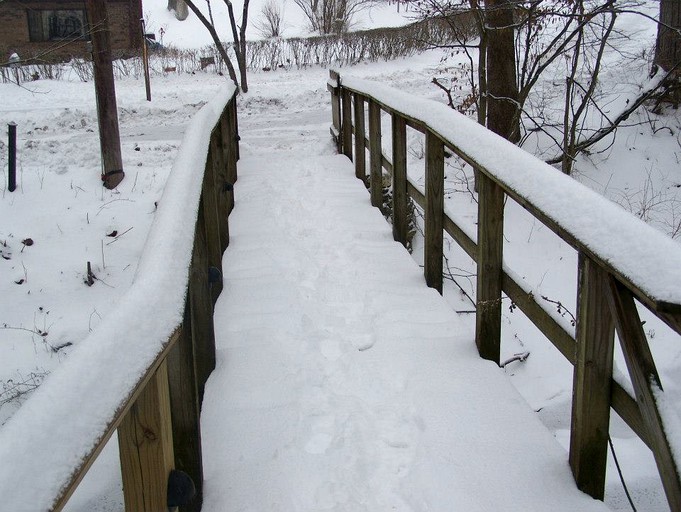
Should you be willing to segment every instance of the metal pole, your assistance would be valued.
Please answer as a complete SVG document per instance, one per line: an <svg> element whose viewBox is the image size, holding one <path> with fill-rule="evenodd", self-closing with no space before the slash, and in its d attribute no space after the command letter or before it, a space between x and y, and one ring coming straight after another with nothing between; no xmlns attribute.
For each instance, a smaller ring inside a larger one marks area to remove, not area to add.
<svg viewBox="0 0 681 512"><path fill-rule="evenodd" d="M16 188L16 123L10 122L8 125L8 146L9 150L8 161L8 191L13 192Z"/></svg>

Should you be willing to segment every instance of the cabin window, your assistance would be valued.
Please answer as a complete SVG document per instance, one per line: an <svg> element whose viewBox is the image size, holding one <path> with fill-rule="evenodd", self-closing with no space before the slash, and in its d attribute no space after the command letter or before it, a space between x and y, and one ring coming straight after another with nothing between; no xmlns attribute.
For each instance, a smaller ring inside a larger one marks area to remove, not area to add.
<svg viewBox="0 0 681 512"><path fill-rule="evenodd" d="M87 20L85 10L28 10L28 17L29 33L31 42L52 41L71 39L82 39L86 38L87 30Z"/></svg>

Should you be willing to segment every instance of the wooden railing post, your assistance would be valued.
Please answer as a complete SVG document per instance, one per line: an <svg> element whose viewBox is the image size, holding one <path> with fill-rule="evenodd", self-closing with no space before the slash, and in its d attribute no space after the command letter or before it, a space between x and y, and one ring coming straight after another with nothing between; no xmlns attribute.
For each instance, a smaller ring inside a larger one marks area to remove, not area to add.
<svg viewBox="0 0 681 512"><path fill-rule="evenodd" d="M328 89L331 94L332 118L331 134L336 144L338 153L341 153L342 149L341 142L341 115L340 82L340 77L338 73L330 69L330 80L336 84L335 88L329 85Z"/></svg>
<svg viewBox="0 0 681 512"><path fill-rule="evenodd" d="M210 290L211 286L209 275L210 260L208 255L204 216L204 207L200 205L198 215L190 274L188 293L188 299L190 304L192 337L194 341L194 352L199 403L201 404L203 397L205 384L210 374L215 367L215 342L213 326L213 302Z"/></svg>
<svg viewBox="0 0 681 512"><path fill-rule="evenodd" d="M355 156L354 160L355 166L355 175L365 183L366 183L366 164L365 117L364 100L362 96L358 94L354 94L354 115L355 137Z"/></svg>
<svg viewBox="0 0 681 512"><path fill-rule="evenodd" d="M381 136L380 105L370 98L369 103L369 131L370 153L370 194L372 206L381 207L383 202L382 191L382 149Z"/></svg>
<svg viewBox="0 0 681 512"><path fill-rule="evenodd" d="M352 134L353 130L352 121L352 96L349 90L343 88L341 93L342 99L342 146L343 152L351 161L353 157L353 139Z"/></svg>
<svg viewBox="0 0 681 512"><path fill-rule="evenodd" d="M424 267L425 279L428 286L435 289L442 295L443 273L443 236L444 214L444 143L428 129L426 133L426 164L425 177L426 181L425 190L426 191L424 257Z"/></svg>
<svg viewBox="0 0 681 512"><path fill-rule="evenodd" d="M611 384L613 362L614 326L607 301L608 273L580 251L579 258L576 337L577 347L574 371L570 447L570 464L576 482L579 489L597 499L604 500L605 484L610 414Z"/></svg>
<svg viewBox="0 0 681 512"><path fill-rule="evenodd" d="M478 245L477 278L476 331L476 343L480 356L499 364L500 360L501 328L501 304L504 192L494 181L482 172L478 172Z"/></svg>
<svg viewBox="0 0 681 512"><path fill-rule="evenodd" d="M215 149L216 145L212 136L206 162L200 203L202 226L197 224L197 229L205 230L205 237L207 264L208 268L212 268L208 278L210 293L214 305L222 289L222 244L223 236L227 236L227 232L223 232L223 226L227 226L227 217L221 218L219 203L221 194L217 191L216 161L217 157Z"/></svg>
<svg viewBox="0 0 681 512"><path fill-rule="evenodd" d="M192 478L196 489L196 495L189 505L181 507L182 512L199 512L202 506L203 492L203 477L202 454L200 423L200 408L195 363L194 344L191 321L192 314L189 300L186 301L185 309L180 338L168 356L168 366L175 462L176 469L184 471Z"/></svg>
<svg viewBox="0 0 681 512"><path fill-rule="evenodd" d="M395 240L401 242L406 248L408 243L408 206L407 183L407 157L406 124L405 119L394 112L392 115L392 143L393 153L392 157L393 169L392 185L393 195L393 236Z"/></svg>
<svg viewBox="0 0 681 512"><path fill-rule="evenodd" d="M231 137L233 148L234 148L235 162L238 162L240 159L240 149L239 145L240 139L236 100L236 95L231 100L228 105L228 110L231 114Z"/></svg>
<svg viewBox="0 0 681 512"><path fill-rule="evenodd" d="M167 510L167 488L169 475L174 466L173 445L170 403L168 391L168 376L166 363L163 362L149 382L118 428L118 435L125 506L126 512L157 512Z"/></svg>
<svg viewBox="0 0 681 512"><path fill-rule="evenodd" d="M230 208L229 199L231 192L225 185L228 183L227 174L226 152L224 150L222 143L222 128L221 123L218 123L211 135L210 144L210 154L212 156L214 183L214 191L217 201L217 213L219 232L219 246L220 254L225 250L229 243L229 226L227 220Z"/></svg>
<svg viewBox="0 0 681 512"><path fill-rule="evenodd" d="M225 171L225 181L222 185L226 195L226 200L227 214L231 213L234 206L234 192L233 187L237 180L237 153L238 143L232 130L232 113L235 109L235 101L233 98L225 108L220 119L220 124L221 142L226 170Z"/></svg>
<svg viewBox="0 0 681 512"><path fill-rule="evenodd" d="M609 300L621 346L640 410L650 437L651 446L671 512L681 512L681 480L657 404L656 394L663 393L661 382L642 325L631 291L609 275Z"/></svg>

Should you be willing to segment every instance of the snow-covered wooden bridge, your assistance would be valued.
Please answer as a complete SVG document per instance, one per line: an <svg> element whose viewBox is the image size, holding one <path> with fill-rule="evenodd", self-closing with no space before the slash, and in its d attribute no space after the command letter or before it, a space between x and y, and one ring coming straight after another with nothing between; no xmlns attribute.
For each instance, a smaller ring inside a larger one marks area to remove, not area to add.
<svg viewBox="0 0 681 512"><path fill-rule="evenodd" d="M681 488L673 452L677 434L662 403L665 397L635 307L634 298L679 332L681 323L681 278L675 268L681 254L678 246L584 188L446 108L414 99L380 86L331 74L334 143L311 143L306 151L239 152L236 106L232 90L205 106L190 128L164 194L134 285L120 305L0 432L0 494L4 511L60 510L113 432L118 431L126 511L160 511L178 503L186 511L315 511L462 510L585 511L608 510L597 498L603 495L609 414L612 407L654 451L671 510L681 510ZM523 310L575 367L570 459L498 368L502 290ZM503 194L509 194L580 253L578 319L575 339L541 308L502 265ZM459 319L442 297L442 242L445 231L478 263L477 328ZM478 168L479 210L478 233L466 233L444 209L442 183L446 147ZM405 132L407 125L426 134L426 188L421 190L407 178ZM425 269L420 268L405 249L408 196L425 211ZM633 397L611 378L615 327L623 347L635 393ZM260 137L298 137L311 127L288 125L241 132L241 137L256 149ZM379 210L384 168L393 176L393 219L388 225ZM392 156L384 156L380 139L380 110L392 115ZM198 490L194 500L185 504L186 483L176 469L189 476ZM177 256L159 266L155 253ZM40 410L46 422L30 424ZM584 215L574 214L577 201Z"/></svg>

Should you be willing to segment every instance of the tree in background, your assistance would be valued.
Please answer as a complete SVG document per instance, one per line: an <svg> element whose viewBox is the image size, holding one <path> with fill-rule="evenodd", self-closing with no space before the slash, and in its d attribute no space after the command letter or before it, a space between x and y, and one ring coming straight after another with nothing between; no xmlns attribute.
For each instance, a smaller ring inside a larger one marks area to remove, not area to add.
<svg viewBox="0 0 681 512"><path fill-rule="evenodd" d="M681 11L678 0L660 0L660 11L654 61L655 64L667 72L678 66L681 61L681 34L678 32L681 27Z"/></svg>
<svg viewBox="0 0 681 512"><path fill-rule="evenodd" d="M375 0L293 0L303 11L308 20L311 30L319 33L323 35L335 33L338 34L346 32L351 28L354 15L358 12L369 7L375 3Z"/></svg>
<svg viewBox="0 0 681 512"><path fill-rule="evenodd" d="M570 174L575 156L614 132L619 124L656 91L645 86L640 95L620 113L605 115L604 92L599 90L599 77L606 52L618 52L616 19L620 12L638 13L638 0L560 0L553 2L490 0L480 3L476 0L417 0L416 9L423 18L441 17L447 20L467 7L473 14L478 33L476 38L459 38L451 47L452 51L464 50L469 57L469 78L474 101L464 98L463 102L477 107L478 121L494 131L522 145L532 133L542 132L554 142L561 154L547 161L554 164L560 163L564 172ZM546 112L544 94L557 94L563 95L563 112ZM436 84L448 93L450 106L456 108L450 90L434 79ZM550 93L542 87L548 71L552 83ZM475 60L472 50L478 51L477 70L473 71ZM640 55L628 57L637 60Z"/></svg>
<svg viewBox="0 0 681 512"><path fill-rule="evenodd" d="M282 4L275 0L267 0L262 6L259 19L254 24L254 26L263 37L268 38L282 37L283 27L283 13Z"/></svg>
<svg viewBox="0 0 681 512"><path fill-rule="evenodd" d="M244 92L248 92L247 74L246 51L247 46L245 34L248 21L248 14L249 0L244 0L242 13L241 24L237 25L231 0L224 0L228 10L233 39L233 44L232 48L235 54L240 74L240 82L237 78L236 72L228 53L228 49L220 39L217 33L210 3L210 0L206 0L208 11L208 18L203 14L195 4L193 0L184 0L189 8L197 17L209 32L213 40L220 55L227 66L230 77L236 86Z"/></svg>

